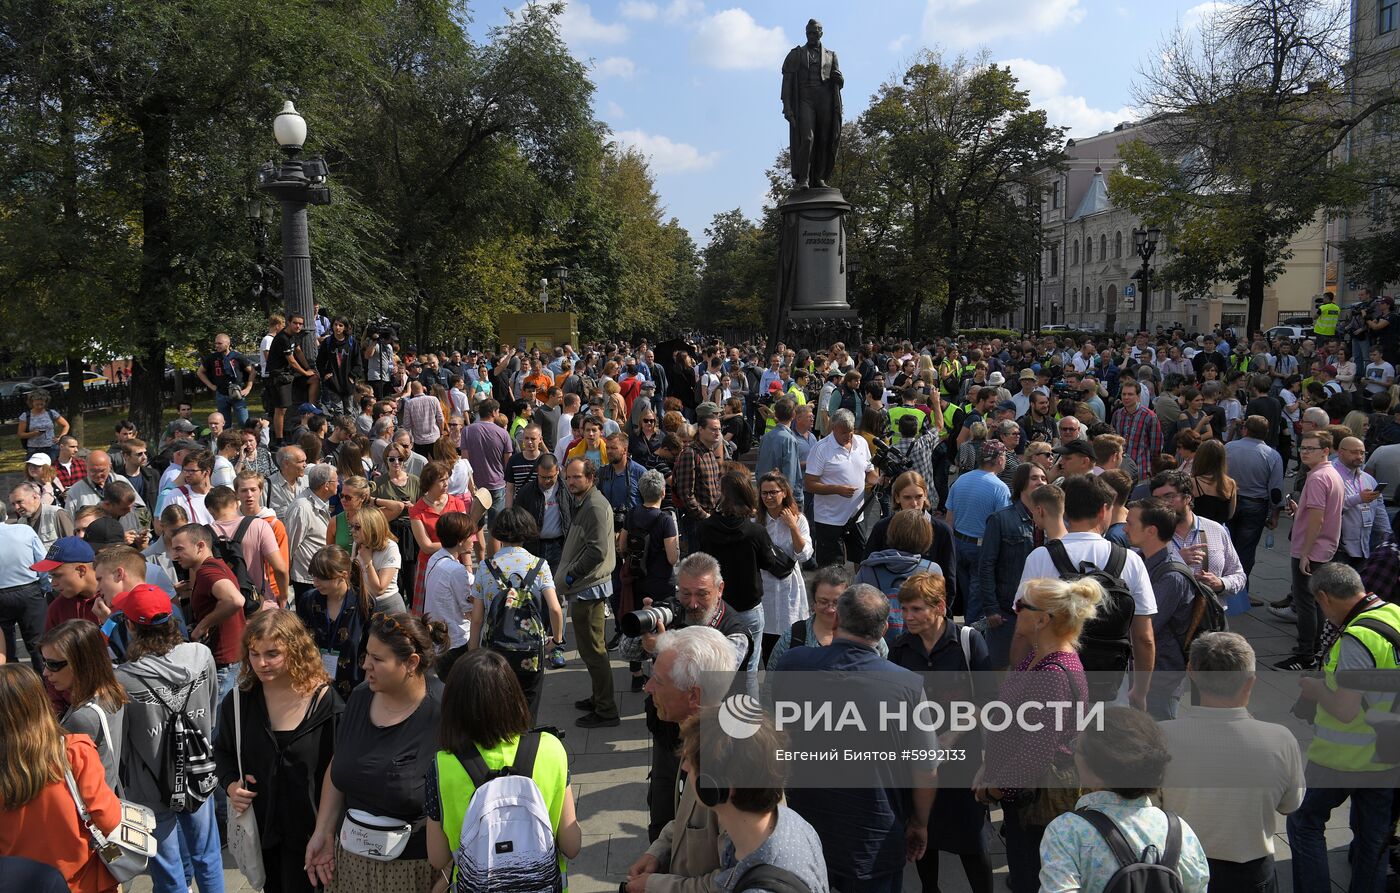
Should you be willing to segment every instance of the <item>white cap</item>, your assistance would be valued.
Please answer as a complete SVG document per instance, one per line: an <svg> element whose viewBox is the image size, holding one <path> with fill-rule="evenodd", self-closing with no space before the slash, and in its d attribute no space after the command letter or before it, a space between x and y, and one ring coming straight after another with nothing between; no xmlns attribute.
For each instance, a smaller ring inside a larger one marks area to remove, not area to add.
<svg viewBox="0 0 1400 893"><path fill-rule="evenodd" d="M47 453L41 452L37 452L27 458L26 464L38 466L48 466L52 465L52 459Z"/></svg>

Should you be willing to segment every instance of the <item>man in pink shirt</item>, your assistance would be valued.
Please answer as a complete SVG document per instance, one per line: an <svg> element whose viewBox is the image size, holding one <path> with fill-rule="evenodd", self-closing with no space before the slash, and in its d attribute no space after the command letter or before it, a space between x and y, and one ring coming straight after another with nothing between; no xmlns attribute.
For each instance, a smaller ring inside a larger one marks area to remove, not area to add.
<svg viewBox="0 0 1400 893"><path fill-rule="evenodd" d="M1315 668L1320 624L1318 610L1308 584L1313 569L1331 561L1339 545L1345 490L1344 483L1330 462L1332 438L1328 431L1315 431L1303 435L1299 449L1302 464L1307 468L1307 477L1298 503L1293 507L1294 519L1291 536L1291 552L1293 607L1297 617L1297 643L1294 654L1277 664L1278 669L1289 671Z"/></svg>
<svg viewBox="0 0 1400 893"><path fill-rule="evenodd" d="M233 489L226 487L214 487L205 498L205 505L213 519L211 524L216 534L233 540L238 538L240 527L247 521L247 527L239 542L244 562L251 578L257 585L266 606L278 605L278 594L288 592L288 562L283 556L273 529L267 521L257 517L247 517L240 512L237 495ZM274 580L276 585L276 592L271 584Z"/></svg>

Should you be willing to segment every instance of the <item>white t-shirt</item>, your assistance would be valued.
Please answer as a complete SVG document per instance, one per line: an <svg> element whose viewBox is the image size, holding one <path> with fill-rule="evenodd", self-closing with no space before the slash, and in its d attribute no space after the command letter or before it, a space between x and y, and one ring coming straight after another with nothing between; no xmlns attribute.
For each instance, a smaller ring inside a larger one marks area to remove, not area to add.
<svg viewBox="0 0 1400 893"><path fill-rule="evenodd" d="M448 626L450 648L456 648L466 644L470 636L470 616L474 575L444 549L440 549L429 558L425 573L424 614L443 622Z"/></svg>
<svg viewBox="0 0 1400 893"><path fill-rule="evenodd" d="M470 463L466 458L459 458L454 464L448 485L448 494L462 496L468 493L472 487L472 473Z"/></svg>
<svg viewBox="0 0 1400 893"><path fill-rule="evenodd" d="M1395 379L1395 370L1392 364L1384 361L1378 364L1374 363L1368 363L1365 369L1366 385L1367 393L1376 394L1383 392L1386 388L1385 381Z"/></svg>
<svg viewBox="0 0 1400 893"><path fill-rule="evenodd" d="M215 455L215 466L211 476L211 486L224 486L234 488L236 476L236 472L232 463L221 455Z"/></svg>
<svg viewBox="0 0 1400 893"><path fill-rule="evenodd" d="M260 373L262 377L266 377L267 373L267 357L271 347L274 337L272 334L265 334L261 340L260 345Z"/></svg>
<svg viewBox="0 0 1400 893"><path fill-rule="evenodd" d="M1122 577L1135 601L1135 616L1145 616L1157 613L1157 607L1150 579L1140 555L1128 549ZM1083 562L1088 562L1101 569L1108 563L1112 544L1102 536L1088 532L1066 533L1061 540L1069 557L1076 567ZM1027 582L1039 578L1059 578L1059 573L1046 547L1042 546L1033 550L1027 557L1016 596L1015 602L1019 603Z"/></svg>
<svg viewBox="0 0 1400 893"><path fill-rule="evenodd" d="M866 473L873 468L868 445L863 437L853 435L849 450L838 444L833 435L828 435L817 442L809 454L805 473L818 478L825 484L853 486L856 490L852 496L818 495L814 496L814 513L816 522L831 525L844 525L862 505L865 497L864 489Z"/></svg>
<svg viewBox="0 0 1400 893"><path fill-rule="evenodd" d="M169 504L177 504L185 509L190 523L212 524L213 519L205 506L205 495L197 493L184 486L168 488L161 496L154 516L158 519Z"/></svg>
<svg viewBox="0 0 1400 893"><path fill-rule="evenodd" d="M374 571L382 573L383 569L390 568L399 569L402 565L401 554L398 543L391 540L382 548L370 554L370 563ZM389 586L375 598L380 601L399 595L398 577L396 573L392 578ZM361 552L356 546L356 553Z"/></svg>

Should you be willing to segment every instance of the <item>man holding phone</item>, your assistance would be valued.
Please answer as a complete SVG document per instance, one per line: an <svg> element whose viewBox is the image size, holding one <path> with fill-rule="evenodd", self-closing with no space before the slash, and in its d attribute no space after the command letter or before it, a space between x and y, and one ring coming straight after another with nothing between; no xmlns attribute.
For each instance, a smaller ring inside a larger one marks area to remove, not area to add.
<svg viewBox="0 0 1400 893"><path fill-rule="evenodd" d="M1191 568L1197 578L1216 594L1222 603L1247 585L1247 576L1228 532L1223 525L1195 514L1193 510L1193 484L1190 475L1180 470L1159 472L1151 481L1152 495L1162 500L1177 514L1178 522L1172 541L1183 562Z"/></svg>
<svg viewBox="0 0 1400 893"><path fill-rule="evenodd" d="M1384 486L1362 468L1366 465L1366 451L1362 439L1354 437L1347 437L1342 439L1332 460L1333 467L1341 478L1344 488L1340 543L1334 560L1343 562L1360 571L1371 552L1371 534L1378 515L1384 509L1380 500Z"/></svg>

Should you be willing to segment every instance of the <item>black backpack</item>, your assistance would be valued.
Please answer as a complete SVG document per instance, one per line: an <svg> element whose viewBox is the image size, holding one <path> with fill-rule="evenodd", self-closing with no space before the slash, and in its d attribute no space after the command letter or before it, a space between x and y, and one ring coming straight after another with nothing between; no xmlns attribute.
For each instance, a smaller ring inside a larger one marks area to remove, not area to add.
<svg viewBox="0 0 1400 893"><path fill-rule="evenodd" d="M546 635L541 600L532 592L532 586L545 562L539 558L523 578L513 574L517 582L512 584L492 558L483 563L497 584L499 592L491 602L485 617L481 643L497 651L518 654L538 654L543 652Z"/></svg>
<svg viewBox="0 0 1400 893"><path fill-rule="evenodd" d="M197 677L190 685L181 706L177 709L163 698L153 685L149 691L171 715L166 725L158 754L159 765L153 768L161 801L168 809L177 813L193 813L213 794L218 782L213 748L208 738L188 713L189 702L200 682ZM210 685L217 685L217 679L211 678Z"/></svg>
<svg viewBox="0 0 1400 893"><path fill-rule="evenodd" d="M1153 586L1168 573L1175 572L1186 578L1194 592L1194 599L1187 627L1180 639L1183 656L1189 658L1190 645L1198 637L1206 633L1226 631L1229 627L1225 611L1216 594L1197 578L1188 566L1178 561L1166 561L1153 570L1151 577Z"/></svg>
<svg viewBox="0 0 1400 893"><path fill-rule="evenodd" d="M743 891L758 890L772 891L772 893L811 893L811 888L794 873L770 864L761 863L752 866L740 877L734 889L734 893L743 893Z"/></svg>
<svg viewBox="0 0 1400 893"><path fill-rule="evenodd" d="M212 551L213 556L223 562L235 576L240 593L244 597L243 612L249 617L257 613L262 607L263 596L244 558L241 546L243 540L251 526L258 519L254 517L244 517L240 522L232 537L225 537L218 528L210 527L214 540Z"/></svg>
<svg viewBox="0 0 1400 893"><path fill-rule="evenodd" d="M1119 866L1103 888L1103 893L1184 893L1184 886L1178 867L1182 837L1182 828L1179 818L1173 813L1164 811L1168 822L1167 836L1164 849L1159 854L1155 844L1149 845L1139 854L1135 854L1123 833L1107 815L1097 810L1085 809L1074 813L1094 827L1109 846Z"/></svg>
<svg viewBox="0 0 1400 893"><path fill-rule="evenodd" d="M648 559L650 555L652 529L655 525L655 519L653 523L645 528L627 528L628 533L626 559L628 569L634 584L645 579L648 573Z"/></svg>
<svg viewBox="0 0 1400 893"><path fill-rule="evenodd" d="M1111 543L1110 558L1102 570L1085 561L1077 569L1061 540L1051 540L1045 545L1061 579L1069 582L1089 577L1100 584L1106 595L1096 615L1085 623L1081 634L1079 656L1085 671L1091 674L1089 678L1092 698L1106 701L1114 696L1128 667L1131 654L1131 625L1136 612L1135 602L1122 576L1129 552L1119 544ZM1111 683L1113 692L1107 693Z"/></svg>

